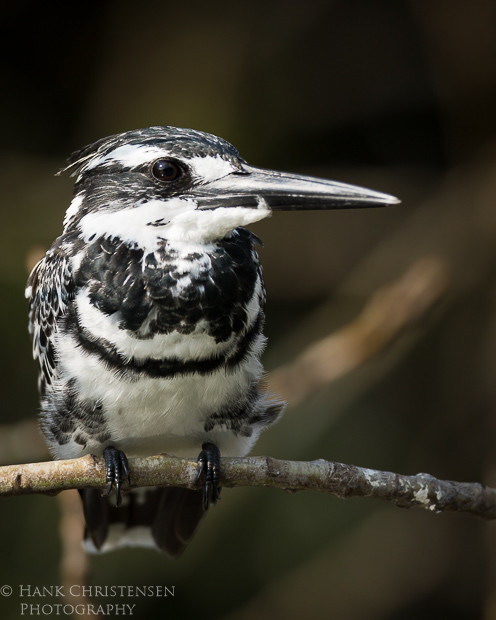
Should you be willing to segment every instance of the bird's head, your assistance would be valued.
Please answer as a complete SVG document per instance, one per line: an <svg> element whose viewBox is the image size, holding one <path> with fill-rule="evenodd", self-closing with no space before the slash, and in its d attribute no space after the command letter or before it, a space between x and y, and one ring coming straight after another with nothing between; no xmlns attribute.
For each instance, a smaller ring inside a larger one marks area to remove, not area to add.
<svg viewBox="0 0 496 620"><path fill-rule="evenodd" d="M74 198L66 214L64 222L65 231L78 230L86 241L101 236L117 236L130 243L147 246L161 239L206 243L227 237L235 227L247 225L269 216L273 210L318 209L389 205L399 202L394 197L355 186L332 181L256 168L247 164L231 144L213 135L194 130L169 127L152 127L114 135L95 142L72 155L65 170L70 170L77 178Z"/></svg>

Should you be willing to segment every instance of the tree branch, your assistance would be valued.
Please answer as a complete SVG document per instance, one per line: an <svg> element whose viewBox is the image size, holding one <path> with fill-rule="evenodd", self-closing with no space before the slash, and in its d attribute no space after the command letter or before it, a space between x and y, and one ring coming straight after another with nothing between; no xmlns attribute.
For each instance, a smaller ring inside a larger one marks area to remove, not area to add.
<svg viewBox="0 0 496 620"><path fill-rule="evenodd" d="M341 498L356 497L367 497L390 501L398 506L407 508L418 506L434 512L451 511L464 512L489 519L496 518L496 489L486 487L478 483L468 483L438 480L425 472L410 476L376 470L322 460L303 462L280 460L270 457L247 457L243 458L222 458L221 484L225 487L259 486L283 489L290 492L308 490L328 493ZM105 488L105 469L103 459L89 455L76 459L0 467L0 496L42 493L52 493L75 488ZM131 488L153 486L174 486L195 489L200 488L196 482L197 470L195 461L166 455L159 455L151 457L130 459Z"/></svg>
<svg viewBox="0 0 496 620"><path fill-rule="evenodd" d="M359 315L345 326L310 345L292 361L276 369L269 374L268 381L271 391L293 406L299 403L319 389L356 369L385 349L406 329L414 324L441 299L447 290L449 279L449 271L446 264L438 257L430 256L418 260L399 278L395 281L383 286L370 297Z"/></svg>

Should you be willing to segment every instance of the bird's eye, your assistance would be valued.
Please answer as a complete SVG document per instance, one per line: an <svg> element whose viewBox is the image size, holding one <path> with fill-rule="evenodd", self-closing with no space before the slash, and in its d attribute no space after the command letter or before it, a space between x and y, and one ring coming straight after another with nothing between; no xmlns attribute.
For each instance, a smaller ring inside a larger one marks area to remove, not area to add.
<svg viewBox="0 0 496 620"><path fill-rule="evenodd" d="M161 181L170 182L175 180L181 176L183 171L177 162L167 159L158 159L152 166L151 171L153 176L157 179Z"/></svg>

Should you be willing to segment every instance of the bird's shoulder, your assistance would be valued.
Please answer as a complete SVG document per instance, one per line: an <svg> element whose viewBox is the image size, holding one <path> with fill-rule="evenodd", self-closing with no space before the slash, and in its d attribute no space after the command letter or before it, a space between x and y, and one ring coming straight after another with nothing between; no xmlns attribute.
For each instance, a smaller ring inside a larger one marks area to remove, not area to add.
<svg viewBox="0 0 496 620"><path fill-rule="evenodd" d="M52 339L60 318L66 314L69 305L75 294L75 287L71 257L63 238L59 238L33 268L27 282L26 295L29 301L29 328L33 341L33 356L40 361L41 370L45 380L50 383L55 367L55 357Z"/></svg>

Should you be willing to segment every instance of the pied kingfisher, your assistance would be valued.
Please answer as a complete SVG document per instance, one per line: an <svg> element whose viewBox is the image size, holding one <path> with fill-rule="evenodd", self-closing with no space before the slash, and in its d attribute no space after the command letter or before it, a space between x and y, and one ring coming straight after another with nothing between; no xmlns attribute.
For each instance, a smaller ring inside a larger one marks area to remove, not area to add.
<svg viewBox="0 0 496 620"><path fill-rule="evenodd" d="M93 489L81 491L85 518L87 548L102 551L123 545L151 545L177 557L191 538L206 509L219 498L219 455L244 456L250 451L263 429L277 420L284 404L268 395L261 381L263 369L259 359L265 343L263 332L265 290L255 245L261 241L244 226L270 216L273 210L316 209L389 205L398 202L393 196L326 180L256 168L247 164L231 144L215 136L195 130L153 126L106 137L73 154L64 170L76 177L74 197L66 213L62 233L32 271L25 292L30 301L30 327L34 355L40 366L41 427L55 458L62 459L91 454L104 455L108 486L104 495ZM129 477L127 457L152 455L162 452L197 458L202 491L174 488L138 489L121 496L121 486ZM117 505L111 505L106 496L115 486Z"/></svg>

